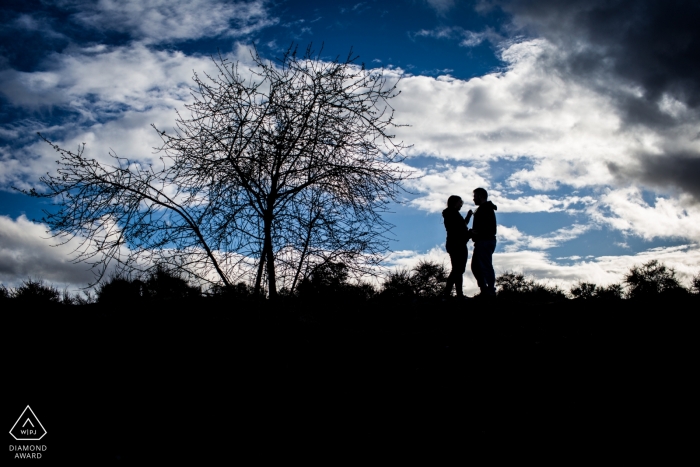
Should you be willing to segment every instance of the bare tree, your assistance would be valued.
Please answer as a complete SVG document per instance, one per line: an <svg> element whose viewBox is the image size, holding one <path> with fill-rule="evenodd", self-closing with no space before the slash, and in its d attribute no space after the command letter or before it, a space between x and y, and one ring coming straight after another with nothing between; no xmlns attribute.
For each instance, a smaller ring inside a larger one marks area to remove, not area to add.
<svg viewBox="0 0 700 467"><path fill-rule="evenodd" d="M105 165L84 156L84 146L74 153L53 145L60 154L58 173L42 178L49 191L41 195L32 189L30 194L56 198L62 208L56 213L47 213L45 220L56 236L84 238L76 261L92 261L103 273L110 260L125 268L153 267L164 264L206 280L214 270L221 284L230 285L242 265L256 264L255 289L259 291L266 274L269 296L276 296L278 278L292 289L318 264L342 261L354 272L366 272L387 252L389 224L380 217L411 173L401 168L403 144L394 142L393 110L387 101L397 95L396 85L390 86L381 70L365 70L351 53L343 60L324 61L308 47L302 56L293 48L275 63L263 60L256 51L251 55L255 65L247 79L239 71L239 67L220 57L214 60L218 71L216 76L194 74L193 103L186 105L190 116L177 115L175 132L167 133L156 128L162 139L160 167L144 166L113 154L114 165Z"/></svg>

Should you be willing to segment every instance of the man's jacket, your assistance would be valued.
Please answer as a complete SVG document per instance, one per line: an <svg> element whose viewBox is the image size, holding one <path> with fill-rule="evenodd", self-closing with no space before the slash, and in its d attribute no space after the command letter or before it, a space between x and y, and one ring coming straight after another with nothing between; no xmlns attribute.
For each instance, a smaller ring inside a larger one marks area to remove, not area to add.
<svg viewBox="0 0 700 467"><path fill-rule="evenodd" d="M446 208L442 213L444 220L444 224L447 232L446 247L447 252L456 251L459 249L466 249L467 242L469 238L469 232L464 219L456 208Z"/></svg>
<svg viewBox="0 0 700 467"><path fill-rule="evenodd" d="M474 218L471 233L473 241L486 240L495 240L497 231L495 211L497 210L497 206L490 201L487 201L480 205L474 213Z"/></svg>

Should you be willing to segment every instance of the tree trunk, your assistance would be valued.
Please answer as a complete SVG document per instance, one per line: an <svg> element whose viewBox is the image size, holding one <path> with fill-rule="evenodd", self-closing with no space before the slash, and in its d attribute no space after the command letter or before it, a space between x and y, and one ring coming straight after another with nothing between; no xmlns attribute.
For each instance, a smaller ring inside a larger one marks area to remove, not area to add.
<svg viewBox="0 0 700 467"><path fill-rule="evenodd" d="M260 260L256 277L255 285L254 290L255 295L259 295L261 291L262 279L262 275L264 268L267 255L266 243L264 242L263 249L260 256Z"/></svg>
<svg viewBox="0 0 700 467"><path fill-rule="evenodd" d="M274 255L272 245L272 214L267 212L264 218L264 251L266 254L266 260L268 280L268 286L269 298L273 299L277 297L276 282L274 260Z"/></svg>
<svg viewBox="0 0 700 467"><path fill-rule="evenodd" d="M307 254L312 235L313 227L315 223L319 216L317 214L310 222L307 231L307 235L295 275L290 292L294 292L297 285L302 267Z"/></svg>

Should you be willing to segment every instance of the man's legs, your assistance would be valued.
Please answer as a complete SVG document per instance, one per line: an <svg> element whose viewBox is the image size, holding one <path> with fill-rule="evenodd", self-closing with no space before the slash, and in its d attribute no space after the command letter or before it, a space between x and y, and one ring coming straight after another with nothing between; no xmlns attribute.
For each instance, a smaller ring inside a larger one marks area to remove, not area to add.
<svg viewBox="0 0 700 467"><path fill-rule="evenodd" d="M495 272L492 263L492 256L495 250L496 244L496 240L481 240L474 243L474 247L473 256L471 264L471 269L473 274L482 293L486 295L495 295Z"/></svg>
<svg viewBox="0 0 700 467"><path fill-rule="evenodd" d="M445 297L451 295L452 286L455 285L457 296L463 296L463 275L466 269L468 251L466 247L462 250L450 252L451 268L452 268L450 274L447 279L446 287L444 293Z"/></svg>

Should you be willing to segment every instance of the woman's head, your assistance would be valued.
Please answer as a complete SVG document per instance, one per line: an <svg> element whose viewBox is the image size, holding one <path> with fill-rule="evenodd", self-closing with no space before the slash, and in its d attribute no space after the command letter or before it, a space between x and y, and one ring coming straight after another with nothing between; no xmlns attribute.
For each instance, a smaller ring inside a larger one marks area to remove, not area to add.
<svg viewBox="0 0 700 467"><path fill-rule="evenodd" d="M459 209L463 204L462 198L461 197L456 195L453 195L448 198L447 203L447 207L450 208L455 208Z"/></svg>

